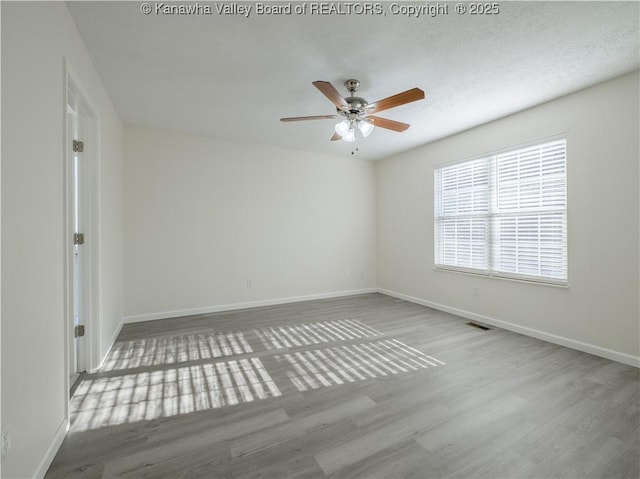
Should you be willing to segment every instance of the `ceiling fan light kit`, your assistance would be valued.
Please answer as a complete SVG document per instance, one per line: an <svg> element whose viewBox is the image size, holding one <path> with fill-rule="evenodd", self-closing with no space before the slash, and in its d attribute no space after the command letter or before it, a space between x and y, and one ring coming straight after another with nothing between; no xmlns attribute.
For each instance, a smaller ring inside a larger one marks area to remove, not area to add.
<svg viewBox="0 0 640 479"><path fill-rule="evenodd" d="M356 129L365 138L369 136L375 128L373 124L365 119L361 120L347 120L345 119L335 125L335 131L341 138L343 140L347 142L353 142L356 138Z"/></svg>
<svg viewBox="0 0 640 479"><path fill-rule="evenodd" d="M355 129L352 121L346 120L341 121L335 125L335 131L344 141L351 142L355 141Z"/></svg>
<svg viewBox="0 0 640 479"><path fill-rule="evenodd" d="M299 121L321 119L342 119L335 126L335 133L331 139L333 141L342 140L350 143L355 141L358 134L366 138L372 133L376 126L398 132L404 131L411 125L371 115L378 112L425 98L425 94L420 88L414 88L370 104L363 98L354 96L361 83L355 79L349 79L343 83L349 92L350 96L344 98L329 81L316 81L312 84L325 95L336 107L336 115L327 115L281 118L281 122Z"/></svg>

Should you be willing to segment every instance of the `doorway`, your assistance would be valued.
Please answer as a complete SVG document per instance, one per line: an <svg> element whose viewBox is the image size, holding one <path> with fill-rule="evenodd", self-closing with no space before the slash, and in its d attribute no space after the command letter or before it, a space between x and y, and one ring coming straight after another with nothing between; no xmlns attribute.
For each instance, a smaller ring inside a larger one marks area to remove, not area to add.
<svg viewBox="0 0 640 479"><path fill-rule="evenodd" d="M67 67L65 154L66 212L65 217L66 299L65 340L67 347L67 391L72 394L83 373L92 369L91 355L94 349L92 341L96 339L97 311L97 226L96 210L97 198L96 164L97 156L97 130L96 119L87 97L82 91Z"/></svg>

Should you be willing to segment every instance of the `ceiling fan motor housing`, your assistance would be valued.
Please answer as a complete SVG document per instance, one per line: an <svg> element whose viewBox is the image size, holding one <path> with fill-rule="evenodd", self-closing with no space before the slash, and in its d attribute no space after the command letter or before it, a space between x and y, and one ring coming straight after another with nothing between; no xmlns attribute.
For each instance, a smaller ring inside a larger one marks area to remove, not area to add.
<svg viewBox="0 0 640 479"><path fill-rule="evenodd" d="M337 110L341 115L345 116L349 116L350 114L361 115L365 113L366 108L368 104L366 100L360 97L355 97L351 96L346 98L345 99L347 103L347 108L337 108Z"/></svg>
<svg viewBox="0 0 640 479"><path fill-rule="evenodd" d="M351 95L344 100L347 102L347 108L337 108L338 113L345 117L352 119L356 119L365 113L368 103L364 98L353 96L360 86L360 82L355 79L349 79L343 83Z"/></svg>

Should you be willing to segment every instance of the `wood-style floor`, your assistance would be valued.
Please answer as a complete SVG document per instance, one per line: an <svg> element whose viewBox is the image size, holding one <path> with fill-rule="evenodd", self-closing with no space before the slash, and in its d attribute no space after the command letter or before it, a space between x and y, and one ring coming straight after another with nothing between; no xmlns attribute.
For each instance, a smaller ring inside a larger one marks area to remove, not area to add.
<svg viewBox="0 0 640 479"><path fill-rule="evenodd" d="M72 399L72 426L46 477L51 478L299 478L638 478L640 474L640 394L639 369L499 329L484 331L455 316L379 294L357 296L126 325L100 373L86 376Z"/></svg>

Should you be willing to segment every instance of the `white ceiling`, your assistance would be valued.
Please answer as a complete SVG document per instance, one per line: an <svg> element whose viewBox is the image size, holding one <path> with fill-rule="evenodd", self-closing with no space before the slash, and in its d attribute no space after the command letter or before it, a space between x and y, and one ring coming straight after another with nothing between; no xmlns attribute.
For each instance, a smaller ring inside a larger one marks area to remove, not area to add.
<svg viewBox="0 0 640 479"><path fill-rule="evenodd" d="M104 83L124 123L167 129L212 137L336 155L350 155L351 144L330 141L335 120L280 123L280 117L333 114L335 107L310 83L316 80L329 81L346 96L342 82L351 77L362 81L358 94L371 102L414 87L424 89L427 99L379 113L384 117L412 124L403 134L377 128L370 137L359 142L359 158L380 159L521 110L639 68L639 2L499 2L500 14L491 16L457 15L450 1L448 16L409 18L389 13L390 3L384 2L385 16L354 15L256 15L255 8L250 17L217 14L215 3L199 2L212 7L213 15L188 16L141 14L139 1L127 2L68 2L69 8Z"/></svg>

